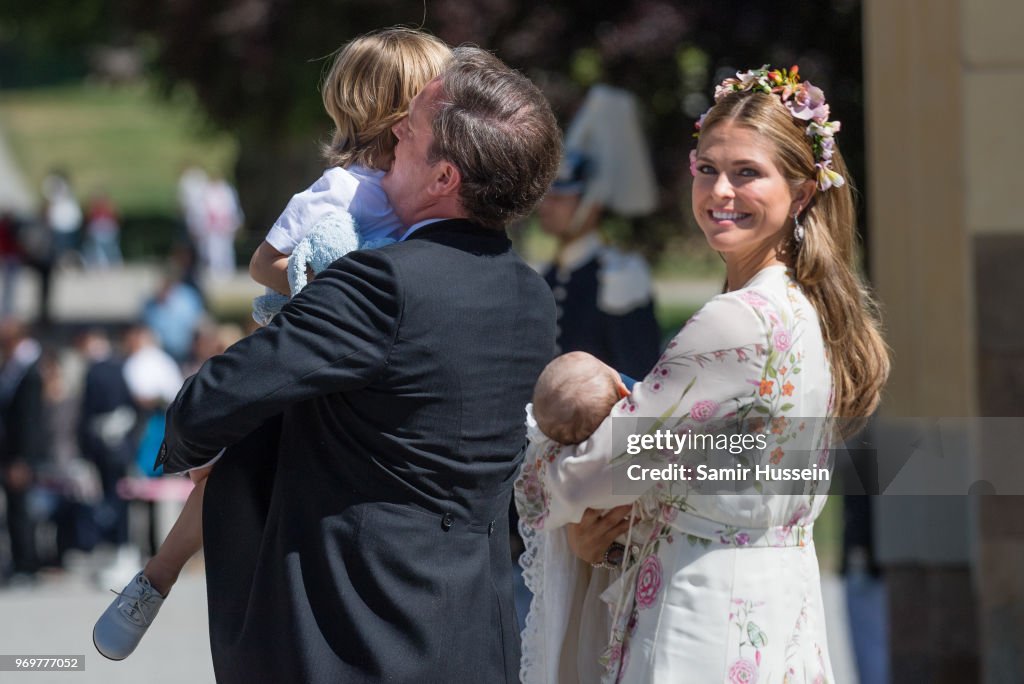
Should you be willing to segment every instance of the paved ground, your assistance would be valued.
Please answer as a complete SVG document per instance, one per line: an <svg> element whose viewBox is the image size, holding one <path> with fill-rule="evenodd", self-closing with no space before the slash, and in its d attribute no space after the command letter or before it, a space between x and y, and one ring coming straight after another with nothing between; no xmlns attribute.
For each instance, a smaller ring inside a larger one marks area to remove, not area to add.
<svg viewBox="0 0 1024 684"><path fill-rule="evenodd" d="M123 662L111 662L98 655L91 644L91 631L94 621L112 599L112 594L99 588L91 581L89 564L85 563L67 573L45 578L35 587L0 591L0 655L67 655L84 656L85 672L21 673L0 672L0 683L73 682L80 684L178 684L184 682L198 684L214 681L209 649L206 616L205 583L199 565L187 569L136 653ZM841 684L857 684L857 679L849 640L845 596L841 579L833 575L824 575L822 581L829 635L829 647L836 679Z"/></svg>
<svg viewBox="0 0 1024 684"><path fill-rule="evenodd" d="M0 655L84 656L85 671L75 672L0 672L0 683L20 684L73 682L79 684L201 684L214 682L206 618L205 583L200 568L190 568L184 573L136 652L123 662L112 662L99 655L92 646L91 633L94 622L113 598L113 594L99 587L90 579L91 571L81 567L67 573L46 576L34 587L0 590Z"/></svg>

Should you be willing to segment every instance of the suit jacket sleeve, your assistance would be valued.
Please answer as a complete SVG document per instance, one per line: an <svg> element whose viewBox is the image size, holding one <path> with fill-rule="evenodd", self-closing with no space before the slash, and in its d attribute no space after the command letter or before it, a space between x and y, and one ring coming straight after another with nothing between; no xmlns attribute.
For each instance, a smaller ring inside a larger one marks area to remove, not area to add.
<svg viewBox="0 0 1024 684"><path fill-rule="evenodd" d="M256 429L264 420L283 411L292 404L323 395L354 390L371 384L384 369L396 336L401 313L401 299L393 264L380 249L352 253L332 264L291 301L271 323L205 363L197 373L188 379L167 412L166 436L156 463L172 474L201 465L215 457L218 452Z"/></svg>

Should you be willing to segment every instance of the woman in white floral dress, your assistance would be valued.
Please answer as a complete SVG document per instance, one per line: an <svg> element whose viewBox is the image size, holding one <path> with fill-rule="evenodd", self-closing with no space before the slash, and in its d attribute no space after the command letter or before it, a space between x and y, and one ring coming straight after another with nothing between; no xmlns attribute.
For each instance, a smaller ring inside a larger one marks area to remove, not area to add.
<svg viewBox="0 0 1024 684"><path fill-rule="evenodd" d="M728 290L707 303L672 340L656 366L587 441L575 446L556 445L530 424L531 445L515 490L528 550L523 560L527 582L535 595L523 639L522 677L525 684L593 682L832 682L812 525L825 502L827 479L767 486L751 478L731 488L679 479L631 487L625 471L632 465L678 465L672 454L631 455L627 436L669 430L674 434L763 435L752 450L733 459L740 465L814 468L825 463L831 442L874 410L890 366L872 303L855 271L855 215L844 163L833 140L840 123L829 121L823 94L790 70L763 68L729 78L716 91L716 103L698 124L699 142L691 157L694 214L711 247L724 255ZM622 568L593 569L573 555L595 564L622 527L596 513L627 504L633 507ZM683 456L692 469L709 453L689 450Z"/></svg>

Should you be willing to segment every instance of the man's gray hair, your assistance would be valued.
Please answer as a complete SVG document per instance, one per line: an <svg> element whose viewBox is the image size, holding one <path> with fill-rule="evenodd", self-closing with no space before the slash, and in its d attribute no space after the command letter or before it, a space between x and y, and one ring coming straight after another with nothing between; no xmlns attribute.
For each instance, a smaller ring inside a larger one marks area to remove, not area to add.
<svg viewBox="0 0 1024 684"><path fill-rule="evenodd" d="M492 54L478 48L460 47L455 49L453 61L442 74L442 91L432 123L434 140L427 160L432 164L443 159L457 167L461 175L460 201L469 218L487 228L502 229L511 221L530 212L547 191L558 168L561 154L561 135L547 99L529 79L508 67Z"/></svg>

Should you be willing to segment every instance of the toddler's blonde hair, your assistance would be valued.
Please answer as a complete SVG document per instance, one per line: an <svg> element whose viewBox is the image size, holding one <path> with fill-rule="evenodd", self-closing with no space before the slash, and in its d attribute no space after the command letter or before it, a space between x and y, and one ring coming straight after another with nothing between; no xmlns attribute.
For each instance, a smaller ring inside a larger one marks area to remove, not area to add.
<svg viewBox="0 0 1024 684"><path fill-rule="evenodd" d="M396 27L368 33L352 40L339 50L321 86L323 103L335 126L331 142L323 148L324 157L331 166L347 167L353 164L360 164L378 170L387 170L392 158L396 141L391 129L407 112L410 101L430 81L441 73L451 58L451 49L438 38L414 29Z"/></svg>

